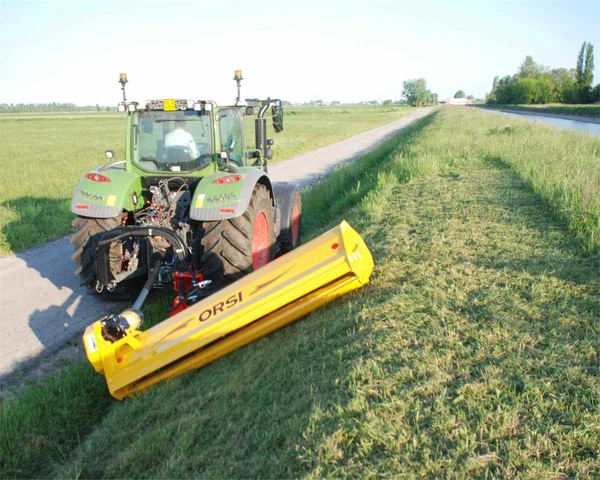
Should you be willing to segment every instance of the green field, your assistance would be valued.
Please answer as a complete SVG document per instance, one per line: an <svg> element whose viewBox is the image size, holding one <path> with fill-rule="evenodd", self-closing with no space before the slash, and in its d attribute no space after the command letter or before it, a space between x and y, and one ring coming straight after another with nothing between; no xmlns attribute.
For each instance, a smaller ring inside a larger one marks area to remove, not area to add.
<svg viewBox="0 0 600 480"><path fill-rule="evenodd" d="M490 108L507 110L526 111L537 113L548 113L579 116L600 117L600 105L595 104L587 105L575 105L553 104L548 104L546 105L485 105L485 108Z"/></svg>
<svg viewBox="0 0 600 480"><path fill-rule="evenodd" d="M31 116L15 119L8 116L0 117L0 257L64 236L70 232L70 225L74 216L70 211L70 200L77 183L86 172L97 166L107 163L104 152L111 148L119 159L124 155L125 119L106 112L84 118L71 118L78 115L52 116ZM412 111L411 107L294 107L286 110L285 131L275 136L274 161L285 159L348 137L352 135L399 119Z"/></svg>
<svg viewBox="0 0 600 480"><path fill-rule="evenodd" d="M85 362L69 364L50 378L18 391L1 405L1 477L119 478L300 478L598 478L600 474L600 324L600 260L588 229L598 227L599 139L474 109L444 108L424 119L353 164L344 167L305 193L303 217L308 238L345 219L363 235L376 261L371 284L198 371L187 374L122 403L110 399L103 381ZM144 309L152 323L162 319L169 295L166 291ZM596 221L580 227L575 218L588 216ZM578 215L586 205L596 208Z"/></svg>

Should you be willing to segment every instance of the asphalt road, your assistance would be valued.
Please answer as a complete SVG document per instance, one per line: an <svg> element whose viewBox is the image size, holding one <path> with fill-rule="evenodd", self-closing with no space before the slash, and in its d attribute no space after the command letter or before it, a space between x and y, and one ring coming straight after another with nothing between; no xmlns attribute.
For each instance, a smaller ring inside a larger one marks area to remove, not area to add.
<svg viewBox="0 0 600 480"><path fill-rule="evenodd" d="M85 292L74 273L74 263L71 259L72 247L69 236L57 240L0 260L0 378L12 373L42 355L59 350L75 337L79 336L88 325L107 313L115 313L126 308L129 304L109 302ZM269 173L274 181L297 182L306 187L326 175L339 165L359 157L410 124L430 113L431 109L420 109L406 117L394 122L276 164L269 167Z"/></svg>

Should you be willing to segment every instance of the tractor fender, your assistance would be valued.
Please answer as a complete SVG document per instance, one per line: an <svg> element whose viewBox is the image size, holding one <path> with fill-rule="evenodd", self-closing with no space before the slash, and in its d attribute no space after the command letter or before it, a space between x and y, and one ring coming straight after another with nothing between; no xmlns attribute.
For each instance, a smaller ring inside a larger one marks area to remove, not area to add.
<svg viewBox="0 0 600 480"><path fill-rule="evenodd" d="M286 242L291 240L291 227L293 211L293 204L294 196L296 191L300 192L300 187L297 183L279 182L275 182L273 185L274 198L276 207L279 209L280 215L280 233L278 230L278 236L281 234L280 240Z"/></svg>
<svg viewBox="0 0 600 480"><path fill-rule="evenodd" d="M249 205L255 186L260 183L266 186L273 199L273 189L270 179L263 170L249 167L241 167L238 174L243 177L241 181L220 185L213 183L220 178L232 176L230 172L214 172L203 177L197 186L193 196L190 211L190 217L195 220L202 221L218 221L238 217L245 213Z"/></svg>
<svg viewBox="0 0 600 480"><path fill-rule="evenodd" d="M94 218L111 218L120 214L123 210L132 211L143 207L144 201L142 194L142 186L140 176L134 173L126 171L122 168L114 168L106 166L95 169L83 176L74 193L71 204L71 211L77 215Z"/></svg>

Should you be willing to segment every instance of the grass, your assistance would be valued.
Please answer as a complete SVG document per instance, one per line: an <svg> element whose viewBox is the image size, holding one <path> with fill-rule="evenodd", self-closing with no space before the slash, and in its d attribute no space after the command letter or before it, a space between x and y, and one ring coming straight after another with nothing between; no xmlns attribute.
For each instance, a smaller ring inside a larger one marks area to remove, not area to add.
<svg viewBox="0 0 600 480"><path fill-rule="evenodd" d="M541 125L537 128L525 120L501 121L495 126L486 111L488 116L481 116L481 124L475 144L475 153L489 159L510 165L547 203L557 216L562 219L579 239L586 251L593 254L600 252L600 165L598 161L600 154L600 139L579 132L561 131L549 126Z"/></svg>
<svg viewBox="0 0 600 480"><path fill-rule="evenodd" d="M371 284L214 363L123 402L110 401L97 385L101 377L82 378L88 390L58 378L25 390L2 404L2 478L20 477L135 478L255 478L389 477L412 478L597 478L600 474L600 390L599 257L586 252L577 238L569 233L562 215L518 173L523 143L514 139L545 128L477 111L449 108L432 115L314 187L305 195L304 216L309 238L345 218L363 235L377 262ZM156 297L145 313L157 321L165 297ZM93 400L99 404L93 416L75 407ZM553 131L556 144L569 141L571 133ZM44 404L58 403L50 426ZM77 378L76 365L58 375ZM62 385L58 398L53 381Z"/></svg>
<svg viewBox="0 0 600 480"><path fill-rule="evenodd" d="M94 167L107 163L104 153L108 148L114 150L118 159L124 156L125 118L103 113L88 118L74 118L70 115L49 117L37 116L14 119L9 117L0 118L0 257L41 244L68 234L74 216L70 211L71 197L81 177ZM412 109L408 107L357 107L337 108L323 107L315 108L295 107L287 111L284 132L276 136L275 159L283 159L348 137L359 132L394 121L410 113Z"/></svg>
<svg viewBox="0 0 600 480"><path fill-rule="evenodd" d="M584 105L544 104L546 105L485 105L486 108L495 108L509 110L525 111L549 113L580 116L600 117L600 105L596 104Z"/></svg>
<svg viewBox="0 0 600 480"><path fill-rule="evenodd" d="M113 404L112 400L105 395L106 385L104 379L83 363L66 362L58 372L43 382L38 381L24 390L17 401L2 402L1 410L1 437L0 478L47 478L50 474L53 465L70 458L73 449L90 432L90 426L98 424Z"/></svg>

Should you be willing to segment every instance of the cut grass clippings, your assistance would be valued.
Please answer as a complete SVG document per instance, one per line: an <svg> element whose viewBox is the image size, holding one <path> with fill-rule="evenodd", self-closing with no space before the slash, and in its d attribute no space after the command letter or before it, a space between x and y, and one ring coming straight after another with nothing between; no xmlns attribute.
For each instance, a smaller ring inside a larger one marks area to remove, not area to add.
<svg viewBox="0 0 600 480"><path fill-rule="evenodd" d="M523 145L506 137L522 135L523 121L465 109L447 108L411 127L359 161L344 167L306 193L303 214L310 237L345 218L360 232L372 251L377 265L369 285L200 370L189 373L124 402L113 402L90 421L74 410L75 419L61 430L58 424L66 408L57 410L57 424L46 426L34 404L16 419L14 406L29 390L2 404L2 455L2 478L44 476L91 478L180 478L199 477L238 478L406 477L597 478L600 474L599 360L600 356L598 256L586 253L577 239L567 232L565 219L518 174L520 167L509 145ZM53 439L60 431L65 443L59 454L39 441L23 442L23 438ZM165 317L156 304L144 312L156 319ZM554 131L556 144L570 141L568 132ZM535 125L524 133L544 135L544 127ZM502 159L496 150L499 135L502 140ZM93 397L107 399L109 394L94 391ZM514 133L489 133L510 127ZM41 403L51 395L51 390L39 396ZM32 457L44 460L30 465ZM78 424L80 437L71 429Z"/></svg>
<svg viewBox="0 0 600 480"><path fill-rule="evenodd" d="M93 168L108 163L104 155L105 150L114 150L117 159L124 157L125 117L100 113L95 116L89 114L82 118L75 115L53 116L33 116L14 119L9 116L0 118L0 257L56 239L69 233L74 216L70 211L71 197L82 176ZM349 106L345 107L294 107L286 112L284 132L275 136L274 161L287 158L343 139L366 130L392 122L414 111L412 107ZM249 128L253 130L252 119L248 117ZM249 134L249 143L254 144L253 135Z"/></svg>

